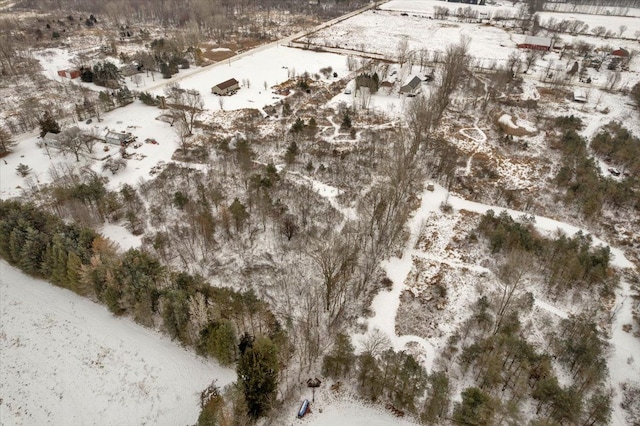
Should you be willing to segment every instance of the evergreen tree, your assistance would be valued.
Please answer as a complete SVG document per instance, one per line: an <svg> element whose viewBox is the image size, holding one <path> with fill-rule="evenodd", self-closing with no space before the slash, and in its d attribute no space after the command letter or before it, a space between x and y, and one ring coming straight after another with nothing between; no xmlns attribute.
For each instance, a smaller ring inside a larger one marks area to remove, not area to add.
<svg viewBox="0 0 640 426"><path fill-rule="evenodd" d="M60 126L51 115L49 111L45 111L43 117L39 120L40 130L40 137L42 138L48 133L53 133L55 134L60 133Z"/></svg>
<svg viewBox="0 0 640 426"><path fill-rule="evenodd" d="M292 141L289 145L286 150L285 157L285 163L290 164L294 163L296 158L299 153L299 149L295 141Z"/></svg>
<svg viewBox="0 0 640 426"><path fill-rule="evenodd" d="M162 316L164 326L171 338L176 338L181 342L185 344L189 343L188 325L189 323L189 312L187 292L181 289L176 289L168 292L162 299Z"/></svg>
<svg viewBox="0 0 640 426"><path fill-rule="evenodd" d="M444 372L440 371L431 374L428 378L428 388L427 397L425 401L421 415L421 420L427 424L441 424L448 411L450 403L450 392L449 379Z"/></svg>
<svg viewBox="0 0 640 426"><path fill-rule="evenodd" d="M638 108L640 109L640 81L633 86L633 87L630 92L630 95L632 99Z"/></svg>
<svg viewBox="0 0 640 426"><path fill-rule="evenodd" d="M240 232L249 216L246 208L244 204L240 202L238 198L235 198L229 208L229 212L230 212L233 218L235 225L236 231Z"/></svg>
<svg viewBox="0 0 640 426"><path fill-rule="evenodd" d="M198 348L200 353L215 357L222 365L230 365L235 361L236 353L236 343L235 332L230 322L226 321L218 323L210 323L201 333L200 342ZM247 344L245 340L245 345Z"/></svg>
<svg viewBox="0 0 640 426"><path fill-rule="evenodd" d="M341 129L345 130L346 129L350 129L352 126L352 121L350 116L348 112L345 112L343 118L341 125Z"/></svg>
<svg viewBox="0 0 640 426"><path fill-rule="evenodd" d="M369 353L364 353L358 357L358 374L357 381L360 394L372 400L376 400L381 392L381 372L378 363L373 355Z"/></svg>
<svg viewBox="0 0 640 426"><path fill-rule="evenodd" d="M352 345L349 337L343 333L339 333L336 337L333 349L323 360L323 367L322 371L324 375L331 377L335 379L349 376L355 363L354 347Z"/></svg>
<svg viewBox="0 0 640 426"><path fill-rule="evenodd" d="M9 131L3 127L0 127L0 155L1 155L7 152L17 143Z"/></svg>
<svg viewBox="0 0 640 426"><path fill-rule="evenodd" d="M453 420L459 424L483 426L484 425L488 426L493 424L493 419L495 411L495 401L487 394L478 388L474 387L466 388L462 393L462 402L456 403L453 415Z"/></svg>
<svg viewBox="0 0 640 426"><path fill-rule="evenodd" d="M246 402L249 416L256 419L265 415L271 407L275 398L278 384L277 380L279 368L278 361L278 350L274 343L267 337L262 337L255 340L251 345L246 348L241 356L237 366L238 379L242 387Z"/></svg>
<svg viewBox="0 0 640 426"><path fill-rule="evenodd" d="M293 133L297 133L301 132L304 128L304 121L299 117L298 117L295 122L292 126L290 131Z"/></svg>

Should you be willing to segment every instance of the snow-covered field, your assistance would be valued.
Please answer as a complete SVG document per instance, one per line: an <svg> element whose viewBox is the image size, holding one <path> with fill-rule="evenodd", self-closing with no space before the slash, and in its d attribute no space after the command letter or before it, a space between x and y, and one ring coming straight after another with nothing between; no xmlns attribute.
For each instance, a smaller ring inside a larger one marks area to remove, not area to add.
<svg viewBox="0 0 640 426"><path fill-rule="evenodd" d="M443 52L449 44L457 43L463 37L470 37L470 50L476 58L490 60L506 60L515 48L518 41L513 41L509 33L503 29L495 27L484 27L474 24L431 20L422 16L402 16L396 12L386 11L368 11L323 30L312 34L309 38L313 43L331 47L337 47L379 53L391 58L396 58L400 41L407 40L408 52L424 49Z"/></svg>
<svg viewBox="0 0 640 426"><path fill-rule="evenodd" d="M113 317L106 308L68 291L25 275L0 260L0 424L7 425L178 425L193 424L199 415L199 393L215 379L221 387L235 380L235 372L199 357L161 335L125 319Z"/></svg>

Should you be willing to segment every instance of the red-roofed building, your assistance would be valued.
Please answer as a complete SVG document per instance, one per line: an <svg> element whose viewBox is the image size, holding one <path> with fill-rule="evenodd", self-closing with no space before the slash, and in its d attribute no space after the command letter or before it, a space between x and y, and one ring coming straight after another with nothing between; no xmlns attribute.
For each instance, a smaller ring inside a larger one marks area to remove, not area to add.
<svg viewBox="0 0 640 426"><path fill-rule="evenodd" d="M68 78L73 79L80 77L81 73L80 70L76 69L68 69L64 70L58 70L57 73L60 77Z"/></svg>

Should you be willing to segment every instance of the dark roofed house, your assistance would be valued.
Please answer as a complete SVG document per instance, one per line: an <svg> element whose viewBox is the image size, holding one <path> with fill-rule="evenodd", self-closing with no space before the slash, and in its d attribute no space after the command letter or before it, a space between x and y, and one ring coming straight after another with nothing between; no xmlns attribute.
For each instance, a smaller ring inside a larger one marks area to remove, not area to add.
<svg viewBox="0 0 640 426"><path fill-rule="evenodd" d="M409 82L400 88L400 92L401 94L405 93L409 96L414 96L419 92L422 81L418 76L413 76Z"/></svg>
<svg viewBox="0 0 640 426"><path fill-rule="evenodd" d="M127 64L122 66L119 70L122 76L125 77L129 77L134 75L140 73L142 68L138 65L134 64Z"/></svg>
<svg viewBox="0 0 640 426"><path fill-rule="evenodd" d="M234 78L233 78L214 86L213 86L211 90L213 94L220 95L225 95L229 93L239 89L239 82Z"/></svg>

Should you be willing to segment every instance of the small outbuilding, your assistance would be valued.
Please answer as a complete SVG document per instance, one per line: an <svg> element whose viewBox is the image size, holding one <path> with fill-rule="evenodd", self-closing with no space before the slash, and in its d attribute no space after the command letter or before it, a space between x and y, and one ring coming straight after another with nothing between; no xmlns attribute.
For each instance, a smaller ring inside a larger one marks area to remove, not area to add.
<svg viewBox="0 0 640 426"><path fill-rule="evenodd" d="M400 89L400 94L407 94L407 96L416 96L419 91L421 86L422 80L419 76L413 76L408 82L407 84L403 85Z"/></svg>
<svg viewBox="0 0 640 426"><path fill-rule="evenodd" d="M119 132L108 131L105 137L105 142L114 145L122 146L128 144L132 139L131 133Z"/></svg>
<svg viewBox="0 0 640 426"><path fill-rule="evenodd" d="M240 88L239 82L234 78L228 80L217 85L213 86L211 90L213 94L220 95L226 95Z"/></svg>
<svg viewBox="0 0 640 426"><path fill-rule="evenodd" d="M620 48L611 52L611 55L622 58L626 58L629 57L629 51L625 49L621 48Z"/></svg>
<svg viewBox="0 0 640 426"><path fill-rule="evenodd" d="M576 102L582 103L586 103L587 101L587 96L586 91L582 88L575 88L573 94L573 100Z"/></svg>
<svg viewBox="0 0 640 426"><path fill-rule="evenodd" d="M538 50L547 51L552 49L553 45L553 40L547 37L531 36L526 36L524 43L518 44L517 46L518 48Z"/></svg>
<svg viewBox="0 0 640 426"><path fill-rule="evenodd" d="M64 70L58 70L57 72L58 76L65 78L74 79L80 77L81 73L79 69L66 69Z"/></svg>
<svg viewBox="0 0 640 426"><path fill-rule="evenodd" d="M59 137L60 137L59 133L55 133L47 132L42 139L43 139L44 143L49 146L57 146L59 141Z"/></svg>

